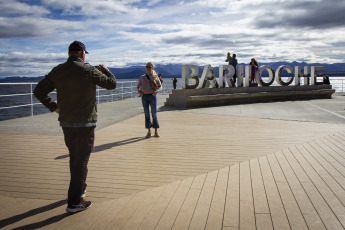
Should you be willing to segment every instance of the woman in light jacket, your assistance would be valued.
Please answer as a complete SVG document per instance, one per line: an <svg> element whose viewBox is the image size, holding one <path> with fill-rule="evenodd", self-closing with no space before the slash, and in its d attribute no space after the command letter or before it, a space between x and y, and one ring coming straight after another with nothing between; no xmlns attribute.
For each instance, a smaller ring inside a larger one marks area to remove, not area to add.
<svg viewBox="0 0 345 230"><path fill-rule="evenodd" d="M157 100L156 93L157 95L157 90L161 88L161 83L156 72L154 70L154 65L149 61L146 65L146 74L139 77L137 88L140 95L142 99L142 104L144 109L145 117L145 126L148 130L146 137L147 138L151 137L151 128L155 128L155 137L159 137L158 131L159 125L157 117ZM150 113L150 105L151 107L152 118L153 122L151 122Z"/></svg>

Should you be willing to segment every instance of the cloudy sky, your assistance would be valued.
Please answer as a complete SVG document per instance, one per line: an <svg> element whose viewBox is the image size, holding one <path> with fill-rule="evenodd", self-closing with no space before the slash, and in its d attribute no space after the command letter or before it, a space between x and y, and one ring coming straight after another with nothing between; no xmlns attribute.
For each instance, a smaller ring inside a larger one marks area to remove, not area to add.
<svg viewBox="0 0 345 230"><path fill-rule="evenodd" d="M260 62L288 61L330 63L340 63L345 61L345 0L174 0L93 0L0 0L0 77L15 76L41 76L47 74L53 67L67 59L67 47L75 40L80 40L85 44L88 51L87 62L94 65L102 63L110 67L121 67L141 64L151 61L156 64L179 63L217 66L225 63L226 52L236 53L240 63L248 63L253 56Z"/></svg>

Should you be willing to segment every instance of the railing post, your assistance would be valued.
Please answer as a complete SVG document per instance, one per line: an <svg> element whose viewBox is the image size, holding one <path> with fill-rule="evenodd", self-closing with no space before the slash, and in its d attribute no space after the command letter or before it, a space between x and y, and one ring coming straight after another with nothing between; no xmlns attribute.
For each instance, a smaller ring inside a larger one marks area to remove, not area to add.
<svg viewBox="0 0 345 230"><path fill-rule="evenodd" d="M30 84L31 91L30 89L31 93L30 91L31 101L31 116L33 116L33 94L32 85L34 84Z"/></svg>
<svg viewBox="0 0 345 230"><path fill-rule="evenodd" d="M97 93L97 104L99 104L99 86L96 87Z"/></svg>

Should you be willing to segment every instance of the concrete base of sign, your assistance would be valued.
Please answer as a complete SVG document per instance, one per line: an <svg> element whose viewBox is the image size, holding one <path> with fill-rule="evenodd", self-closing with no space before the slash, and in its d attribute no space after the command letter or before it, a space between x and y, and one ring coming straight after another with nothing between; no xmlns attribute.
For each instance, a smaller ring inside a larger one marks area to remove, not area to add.
<svg viewBox="0 0 345 230"><path fill-rule="evenodd" d="M258 87L238 87L216 88L186 89L182 89L172 90L172 94L170 94L165 103L165 106L184 108L211 106L234 104L255 103L259 102L280 101L311 99L319 99L326 98L330 99L335 91L330 85L310 85L306 86L280 86Z"/></svg>

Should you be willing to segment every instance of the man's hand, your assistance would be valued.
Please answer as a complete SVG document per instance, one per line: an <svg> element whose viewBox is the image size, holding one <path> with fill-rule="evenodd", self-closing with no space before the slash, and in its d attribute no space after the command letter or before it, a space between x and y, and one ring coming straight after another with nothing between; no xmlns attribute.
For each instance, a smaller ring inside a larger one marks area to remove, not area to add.
<svg viewBox="0 0 345 230"><path fill-rule="evenodd" d="M100 64L97 66L95 67L102 72L104 75L105 72L109 72L109 70L105 65L101 64Z"/></svg>
<svg viewBox="0 0 345 230"><path fill-rule="evenodd" d="M58 108L54 111L58 114L60 113L60 109Z"/></svg>

